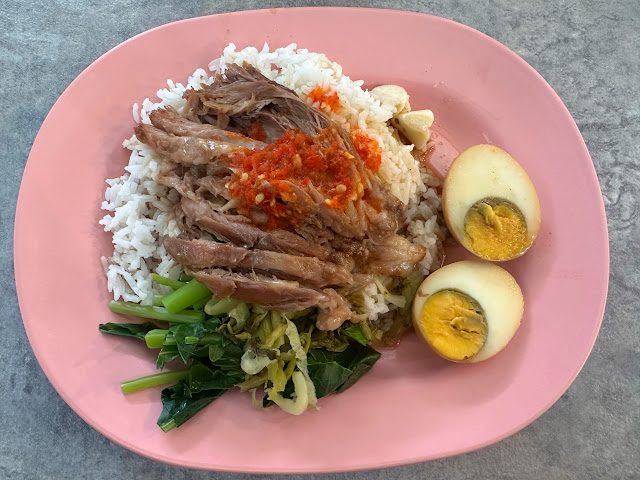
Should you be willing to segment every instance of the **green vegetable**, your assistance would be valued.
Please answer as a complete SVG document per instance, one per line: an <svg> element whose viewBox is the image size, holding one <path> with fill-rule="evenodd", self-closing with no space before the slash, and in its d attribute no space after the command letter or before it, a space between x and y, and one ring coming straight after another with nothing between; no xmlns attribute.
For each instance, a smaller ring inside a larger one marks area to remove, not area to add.
<svg viewBox="0 0 640 480"><path fill-rule="evenodd" d="M185 311L178 313L171 313L166 308L154 306L146 306L128 302L116 301L111 301L108 306L112 312L127 315L129 315L175 323L183 323L200 322L205 319L204 313L199 311Z"/></svg>
<svg viewBox="0 0 640 480"><path fill-rule="evenodd" d="M201 410L228 390L222 389L201 391L197 393L191 393L188 384L185 380L181 380L176 385L164 389L161 394L161 400L163 405L163 409L158 419L157 423L164 432L168 431L183 424Z"/></svg>
<svg viewBox="0 0 640 480"><path fill-rule="evenodd" d="M345 350L349 345L349 337L342 334L342 331L328 331L314 330L311 335L311 348L323 348L331 351L340 352Z"/></svg>
<svg viewBox="0 0 640 480"><path fill-rule="evenodd" d="M204 308L205 313L212 316L217 316L226 315L228 318L226 322L227 331L231 334L236 334L241 332L252 315L248 305L244 302L230 298L219 299L213 298L208 301Z"/></svg>
<svg viewBox="0 0 640 480"><path fill-rule="evenodd" d="M405 303L403 307L398 309L390 329L385 333L380 342L385 345L396 345L404 333L412 327L412 306L415 295L424 277L419 271L415 270L404 279L401 288L401 294L405 299Z"/></svg>
<svg viewBox="0 0 640 480"><path fill-rule="evenodd" d="M205 298L211 295L211 291L204 285L193 279L176 290L163 298L162 302L169 312L176 314Z"/></svg>
<svg viewBox="0 0 640 480"><path fill-rule="evenodd" d="M365 335L361 326L357 325L353 325L349 327L342 329L340 332L355 340L362 345L367 345L369 341Z"/></svg>
<svg viewBox="0 0 640 480"><path fill-rule="evenodd" d="M178 325L172 325L166 332L162 345L156 361L156 368L161 369L169 362L181 357L186 364L190 358L208 358L213 363L217 365L239 369L242 348L238 347L230 340L213 330L219 327L219 322L207 321L203 324L197 323ZM152 345L156 347L160 346L158 338L162 335L162 330L153 333L149 340Z"/></svg>
<svg viewBox="0 0 640 480"><path fill-rule="evenodd" d="M181 425L203 408L227 391L244 380L244 374L238 367L239 361L229 368L222 367L218 365L210 364L206 361L195 361L190 368L188 379L179 381L176 385L166 388L162 391L161 398L163 405L163 410L157 423L165 432Z"/></svg>
<svg viewBox="0 0 640 480"><path fill-rule="evenodd" d="M121 387L122 393L126 395L130 393L155 386L162 385L175 382L188 377L189 375L189 368L185 368L185 369L163 372L141 377L131 380L122 382Z"/></svg>
<svg viewBox="0 0 640 480"><path fill-rule="evenodd" d="M209 294L209 295L203 298L203 299L196 302L191 306L192 309L197 310L203 310L203 309L208 302L212 297L212 294Z"/></svg>
<svg viewBox="0 0 640 480"><path fill-rule="evenodd" d="M285 316L271 311L271 316L274 321L280 318L286 321L285 335L294 358L286 358L283 353L277 363L273 363L268 366L268 378L272 386L265 389L269 399L285 411L291 414L298 415L304 412L309 405L315 406L317 402L315 388L308 371L307 358L307 350L303 344L296 325ZM295 387L291 398L285 398L282 394L290 377ZM284 362L289 362L286 367Z"/></svg>
<svg viewBox="0 0 640 480"><path fill-rule="evenodd" d="M395 305L400 308L405 307L407 302L406 298L402 295L398 295L392 294L384 284L380 280L377 276L374 281L376 284L378 291L383 294L386 301Z"/></svg>
<svg viewBox="0 0 640 480"><path fill-rule="evenodd" d="M229 389L238 386L244 391L250 390L256 404L256 389L264 388L263 406L274 404L292 414L301 414L310 406L315 406L318 397L346 390L365 374L381 355L365 343L374 339L374 332L369 324L347 325L334 333L315 330L316 308L291 315L267 310L232 299L214 299L208 289L194 280L179 286L171 278L153 278L160 283L178 288L162 299L164 307L146 306L125 302L110 302L110 309L115 312L170 322L168 328L160 329L151 322L143 324L104 324L99 329L105 333L144 339L148 348L159 349L155 366L161 370L170 362L180 358L187 368L159 373L123 382L122 389L125 394L153 386L177 382L161 391L163 409L157 423L165 432L179 426Z"/></svg>
<svg viewBox="0 0 640 480"><path fill-rule="evenodd" d="M341 393L356 383L363 375L369 371L381 355L374 348L355 343L350 345L344 352L333 352L323 349L312 349L307 353L309 375L315 386L317 399L332 393Z"/></svg>
<svg viewBox="0 0 640 480"><path fill-rule="evenodd" d="M145 336L151 331L158 328L151 322L147 322L142 324L130 323L126 324L114 323L99 324L99 331L107 334L145 339Z"/></svg>
<svg viewBox="0 0 640 480"><path fill-rule="evenodd" d="M162 370L166 364L178 358L180 358L180 354L176 345L164 345L161 349L156 360L156 368Z"/></svg>
<svg viewBox="0 0 640 480"><path fill-rule="evenodd" d="M175 290L179 289L185 284L184 282L159 275L160 274L152 273L152 280L157 283L161 285L167 286Z"/></svg>
<svg viewBox="0 0 640 480"><path fill-rule="evenodd" d="M204 334L206 330L203 324L199 322L194 322L194 323L174 325L169 328L169 332L175 341L178 352L183 361L187 363L197 345L198 341Z"/></svg>
<svg viewBox="0 0 640 480"><path fill-rule="evenodd" d="M181 272L178 279L180 282L184 282L184 283L188 282L193 279L193 277L188 275L184 272Z"/></svg>
<svg viewBox="0 0 640 480"><path fill-rule="evenodd" d="M168 332L168 330L160 329L155 329L148 331L144 337L147 347L153 349L157 348L161 348L164 346L165 342Z"/></svg>
<svg viewBox="0 0 640 480"><path fill-rule="evenodd" d="M208 366L203 363L195 362L190 369L189 382L189 387L192 393L196 393L205 390L210 390L221 389L228 390L244 380L244 375L238 367L229 369L212 366Z"/></svg>

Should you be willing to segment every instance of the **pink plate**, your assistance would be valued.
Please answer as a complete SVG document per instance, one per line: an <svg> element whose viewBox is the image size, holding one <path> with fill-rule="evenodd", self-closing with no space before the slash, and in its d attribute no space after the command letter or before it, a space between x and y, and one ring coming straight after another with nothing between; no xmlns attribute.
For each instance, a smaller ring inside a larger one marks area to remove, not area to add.
<svg viewBox="0 0 640 480"><path fill-rule="evenodd" d="M84 420L107 437L136 452L166 462L196 468L251 472L328 472L385 467L458 454L489 445L521 429L551 407L578 374L597 336L605 303L608 275L608 240L603 202L591 159L573 119L554 91L530 66L503 45L466 26L432 16L395 11L334 8L307 8L240 12L186 20L150 30L114 48L91 65L62 94L43 123L28 160L19 197L15 226L15 266L17 290L25 328L38 361L58 393ZM388 82L403 85L409 91L413 108L432 108L439 129L460 150L477 143L493 143L507 150L527 169L539 193L544 221L538 238L528 254L505 265L519 281L526 299L525 317L514 339L501 354L483 363L471 365L450 364L434 356L411 335L389 352L359 384L343 394L320 400L321 409L294 418L274 409L262 412L251 405L250 397L233 391L223 396L185 425L165 435L155 424L161 408L159 388L123 397L118 382L154 371L153 355L135 342L98 333L98 323L122 320L107 310L109 296L99 258L110 253L109 238L98 225L106 178L120 175L128 157L120 142L132 134L131 106L163 87L167 78L183 82L196 67L205 67L228 44L262 46L266 40L272 48L297 42L300 47L322 52L341 64L350 78L363 79L369 87Z"/></svg>

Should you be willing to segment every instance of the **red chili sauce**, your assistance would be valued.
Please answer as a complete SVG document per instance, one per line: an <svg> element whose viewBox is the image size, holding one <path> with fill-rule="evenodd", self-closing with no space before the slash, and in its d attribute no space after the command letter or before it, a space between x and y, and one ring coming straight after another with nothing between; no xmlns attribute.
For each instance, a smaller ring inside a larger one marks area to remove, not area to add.
<svg viewBox="0 0 640 480"><path fill-rule="evenodd" d="M240 149L231 156L233 171L228 187L230 195L237 200L239 212L250 218L249 212L252 207L257 207L268 215L267 228L278 228L288 224L296 225L305 221L309 214L309 208L297 199L296 188L308 193L310 184L323 195L325 204L330 208L345 209L348 203L366 196L358 169L354 167L354 156L343 148L341 141L330 141L336 137L327 128L315 136L309 136L298 130L290 129L279 139L260 150ZM356 150L367 168L376 173L381 164L381 149L377 141L369 137L360 130L355 130L351 135ZM262 137L264 131L260 125L253 129L250 136L255 139Z"/></svg>
<svg viewBox="0 0 640 480"><path fill-rule="evenodd" d="M309 92L308 96L312 101L314 103L318 102L322 106L323 104L327 106L331 111L337 111L341 106L340 99L337 92L324 88L320 84L315 87Z"/></svg>
<svg viewBox="0 0 640 480"><path fill-rule="evenodd" d="M382 150L378 142L374 139L368 136L360 130L356 130L351 133L351 137L355 148L366 167L374 173L377 173L381 164L381 160Z"/></svg>

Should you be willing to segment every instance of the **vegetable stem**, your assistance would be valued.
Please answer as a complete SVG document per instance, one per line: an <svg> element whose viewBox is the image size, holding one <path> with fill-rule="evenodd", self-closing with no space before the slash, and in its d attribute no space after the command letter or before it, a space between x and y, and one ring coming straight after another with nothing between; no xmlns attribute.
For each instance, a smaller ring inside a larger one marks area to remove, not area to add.
<svg viewBox="0 0 640 480"><path fill-rule="evenodd" d="M149 331L144 337L147 347L151 349L159 348L163 347L165 343L165 339L168 333L168 330L159 329L155 329Z"/></svg>
<svg viewBox="0 0 640 480"><path fill-rule="evenodd" d="M204 307L212 297L212 294L211 294L194 303L191 308L195 310L202 310Z"/></svg>
<svg viewBox="0 0 640 480"><path fill-rule="evenodd" d="M163 372L141 377L131 380L125 381L121 383L121 390L124 395L148 388L175 382L187 378L189 375L189 368L185 368L185 369Z"/></svg>
<svg viewBox="0 0 640 480"><path fill-rule="evenodd" d="M173 292L163 298L162 302L169 312L174 313L182 312L186 308L212 294L211 291L204 285L194 279L185 284Z"/></svg>
<svg viewBox="0 0 640 480"><path fill-rule="evenodd" d="M181 272L179 276L178 280L185 283L193 279L193 277L188 275L184 272Z"/></svg>
<svg viewBox="0 0 640 480"><path fill-rule="evenodd" d="M175 323L183 323L202 322L205 318L205 314L200 311L186 311L178 313L172 313L167 309L163 307L141 305L133 303L120 301L111 301L108 306L112 312L126 315L130 315Z"/></svg>
<svg viewBox="0 0 640 480"><path fill-rule="evenodd" d="M231 298L224 298L222 299L211 299L207 304L205 308L205 312L209 315L215 316L218 315L227 314L241 302Z"/></svg>
<svg viewBox="0 0 640 480"><path fill-rule="evenodd" d="M185 283L180 281L165 277L155 273L152 273L152 280L157 283L163 285L170 287L175 290L176 290L183 286Z"/></svg>
<svg viewBox="0 0 640 480"><path fill-rule="evenodd" d="M160 427L165 433L171 430L176 427L176 424L174 420L172 419L171 419L166 422L162 424L159 425Z"/></svg>
<svg viewBox="0 0 640 480"><path fill-rule="evenodd" d="M160 295L154 295L153 300L153 305L156 306L162 306L162 300L164 296Z"/></svg>
<svg viewBox="0 0 640 480"><path fill-rule="evenodd" d="M147 347L151 349L161 348L165 346L171 346L177 344L175 337L169 333L169 330L159 329L155 329L148 332L144 337ZM194 344L201 345L219 344L220 338L219 334L208 333L199 338L190 336L185 337L185 344L190 345Z"/></svg>

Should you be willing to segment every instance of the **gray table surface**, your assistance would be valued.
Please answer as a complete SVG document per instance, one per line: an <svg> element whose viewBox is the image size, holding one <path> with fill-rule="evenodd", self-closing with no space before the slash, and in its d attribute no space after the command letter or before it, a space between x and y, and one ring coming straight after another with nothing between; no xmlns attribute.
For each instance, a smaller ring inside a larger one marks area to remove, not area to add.
<svg viewBox="0 0 640 480"><path fill-rule="evenodd" d="M16 200L22 173L34 137L51 106L72 80L95 59L124 40L147 29L179 19L228 11L284 6L343 5L405 9L447 17L480 30L510 47L541 73L562 98L580 128L593 159L601 184L608 218L611 252L611 270L608 303L600 335L582 372L561 399L531 425L499 443L476 452L432 462L376 471L314 476L320 478L343 479L395 478L496 479L500 478L553 479L640 478L640 258L638 208L640 193L640 4L638 0L609 1L589 0L552 1L466 0L445 1L385 0L347 2L228 0L218 2L201 0L165 1L36 1L30 4L15 0L0 0L0 76L5 91L0 97L0 160L4 177L0 185L0 271L2 326L0 337L0 361L4 366L0 386L0 479L224 479L277 478L190 470L167 465L136 455L100 435L79 418L57 395L35 360L22 326L13 279L12 229Z"/></svg>

